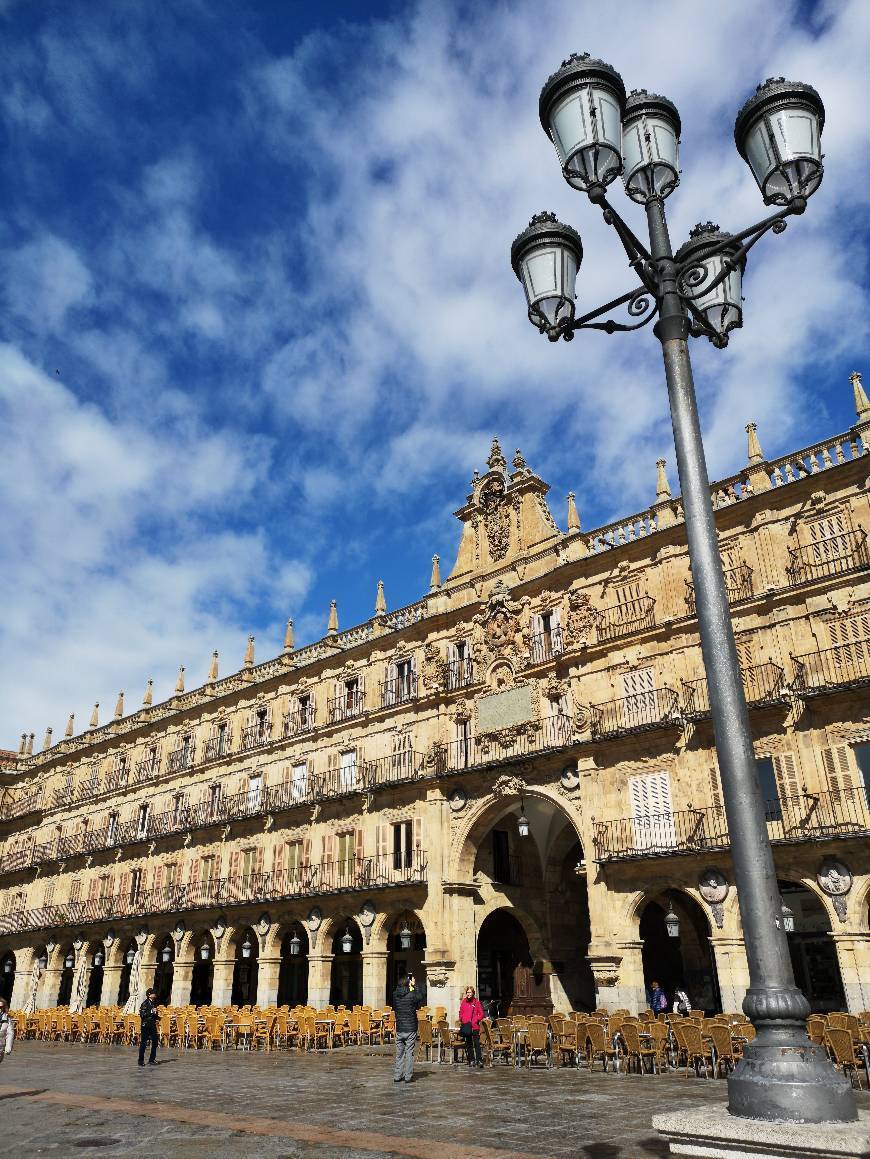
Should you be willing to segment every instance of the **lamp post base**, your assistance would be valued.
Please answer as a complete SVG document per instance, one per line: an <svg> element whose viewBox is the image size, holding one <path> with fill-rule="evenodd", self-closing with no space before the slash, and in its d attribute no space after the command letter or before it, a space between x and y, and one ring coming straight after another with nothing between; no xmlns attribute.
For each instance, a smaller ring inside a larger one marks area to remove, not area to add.
<svg viewBox="0 0 870 1159"><path fill-rule="evenodd" d="M870 1113L862 1112L858 1122L846 1124L823 1124L803 1126L792 1123L768 1122L737 1118L720 1107L700 1110L672 1112L654 1116L651 1125L669 1142L669 1155L696 1159L866 1159L870 1154Z"/></svg>
<svg viewBox="0 0 870 1159"><path fill-rule="evenodd" d="M792 1035L777 1028L774 1032L762 1030L754 1041L747 1044L742 1058L728 1079L728 1109L732 1116L748 1119L808 1124L819 1123L848 1123L857 1121L857 1109L853 1090L847 1078L832 1066L821 1047L808 1041L796 1042Z"/></svg>

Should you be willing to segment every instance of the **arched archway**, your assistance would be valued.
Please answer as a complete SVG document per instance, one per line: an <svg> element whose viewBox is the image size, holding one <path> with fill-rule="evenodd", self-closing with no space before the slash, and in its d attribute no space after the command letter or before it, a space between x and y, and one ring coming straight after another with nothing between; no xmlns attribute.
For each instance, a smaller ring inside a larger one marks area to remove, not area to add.
<svg viewBox="0 0 870 1159"><path fill-rule="evenodd" d="M61 960L62 965L56 1006L61 1007L68 1006L71 1000L75 968L75 952L71 944L63 949Z"/></svg>
<svg viewBox="0 0 870 1159"><path fill-rule="evenodd" d="M543 969L544 962L533 959L526 931L509 909L501 908L489 914L481 925L477 938L478 994L488 1013L493 1016L540 1014L550 1014L553 1008L550 990L550 974Z"/></svg>
<svg viewBox="0 0 870 1159"><path fill-rule="evenodd" d="M192 937L193 955L193 964L191 982L190 1003L195 1006L206 1006L211 1004L213 988L214 953L215 953L214 941L210 932L206 931L203 935Z"/></svg>
<svg viewBox="0 0 870 1159"><path fill-rule="evenodd" d="M172 988L174 973L175 945L171 934L161 940L157 955L157 963L155 968L153 986L157 995L157 1001L159 1005L169 1005L171 1000Z"/></svg>
<svg viewBox="0 0 870 1159"><path fill-rule="evenodd" d="M257 1000L259 943L257 935L253 929L248 927L237 942L236 949L236 959L233 972L233 979L231 1000L233 1005L242 1006L253 1006Z"/></svg>
<svg viewBox="0 0 870 1159"><path fill-rule="evenodd" d="M292 923L281 941L281 960L279 975L277 1001L278 1005L301 1006L307 1005L308 993L308 962L309 942L308 933L303 924L297 921Z"/></svg>
<svg viewBox="0 0 870 1159"><path fill-rule="evenodd" d="M0 961L0 995L10 1004L14 985L16 969L16 959L13 951L8 951Z"/></svg>
<svg viewBox="0 0 870 1159"><path fill-rule="evenodd" d="M821 1013L846 1009L845 994L834 941L830 938L831 927L829 918L821 901L815 893L804 885L793 881L781 880L778 883L783 905L783 916L796 984L806 996L812 1011Z"/></svg>
<svg viewBox="0 0 870 1159"><path fill-rule="evenodd" d="M710 938L711 930L706 916L698 903L688 895L678 890L668 890L649 899L643 907L640 917L640 936L643 942L642 954L645 984L648 996L653 980L657 981L667 996L670 1009L675 991L679 986L686 991L693 1007L712 1014L721 1010L721 1000Z"/></svg>
<svg viewBox="0 0 870 1159"><path fill-rule="evenodd" d="M122 967L119 982L118 1003L123 1007L127 1002L130 996L130 988L131 972L137 949L137 943L135 938L130 938L123 952L122 959Z"/></svg>
<svg viewBox="0 0 870 1159"><path fill-rule="evenodd" d="M406 974L413 974L418 983L425 987L425 970L423 965L426 947L426 934L422 922L412 911L406 910L397 916L392 923L387 939L388 963L385 1001L390 1004L399 978Z"/></svg>
<svg viewBox="0 0 870 1159"><path fill-rule="evenodd" d="M104 978L105 950L98 944L91 955L87 994L85 1004L87 1008L99 1006L101 1002Z"/></svg>
<svg viewBox="0 0 870 1159"><path fill-rule="evenodd" d="M332 949L333 957L330 984L330 1004L334 1006L345 1006L349 1008L362 1003L362 936L358 924L352 919L338 919L335 924L335 933L332 940Z"/></svg>

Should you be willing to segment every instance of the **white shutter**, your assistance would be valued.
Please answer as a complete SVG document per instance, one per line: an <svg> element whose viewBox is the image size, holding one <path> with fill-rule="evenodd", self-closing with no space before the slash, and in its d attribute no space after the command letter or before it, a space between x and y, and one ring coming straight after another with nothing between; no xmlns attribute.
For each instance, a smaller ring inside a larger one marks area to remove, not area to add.
<svg viewBox="0 0 870 1159"><path fill-rule="evenodd" d="M542 617L536 613L530 615L531 661L534 664L541 662L546 658L546 647L544 639L544 630Z"/></svg>
<svg viewBox="0 0 870 1159"><path fill-rule="evenodd" d="M671 800L669 776L667 771L629 777L629 795L632 808L635 842L637 848L673 847L675 843L674 821Z"/></svg>
<svg viewBox="0 0 870 1159"><path fill-rule="evenodd" d="M353 789L356 784L356 776L357 756L356 749L342 752L340 755L340 786L342 791L348 791Z"/></svg>
<svg viewBox="0 0 870 1159"><path fill-rule="evenodd" d="M557 605L551 609L551 624L552 650L554 654L560 654L563 650L563 640L561 626L561 607Z"/></svg>
<svg viewBox="0 0 870 1159"><path fill-rule="evenodd" d="M652 723L658 719L658 699L654 684L655 674L653 666L632 670L623 674L623 712L625 725L630 728L639 725Z"/></svg>
<svg viewBox="0 0 870 1159"><path fill-rule="evenodd" d="M836 745L822 750L822 759L827 780L828 788L832 795L831 808L836 813L841 806L854 801L856 795L855 790L855 782L851 765L849 759L849 749L847 745Z"/></svg>

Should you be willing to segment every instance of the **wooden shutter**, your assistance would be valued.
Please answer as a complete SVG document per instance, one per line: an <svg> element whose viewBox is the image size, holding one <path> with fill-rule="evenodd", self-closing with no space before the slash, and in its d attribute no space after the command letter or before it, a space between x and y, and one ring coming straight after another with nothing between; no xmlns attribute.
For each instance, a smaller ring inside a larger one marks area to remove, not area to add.
<svg viewBox="0 0 870 1159"><path fill-rule="evenodd" d="M265 849L262 844L258 846L256 856L256 871L257 875L262 875L264 870L264 861Z"/></svg>
<svg viewBox="0 0 870 1159"><path fill-rule="evenodd" d="M772 758L778 789L780 804L787 798L794 798L800 795L800 787L797 766L794 754L790 753L784 753Z"/></svg>
<svg viewBox="0 0 870 1159"><path fill-rule="evenodd" d="M275 846L273 861L273 871L277 879L280 879L284 871L286 858L287 843L282 841Z"/></svg>
<svg viewBox="0 0 870 1159"><path fill-rule="evenodd" d="M834 805L845 800L851 800L854 795L855 783L849 759L848 745L836 745L822 750L822 760L827 780L828 788L834 796Z"/></svg>
<svg viewBox="0 0 870 1159"><path fill-rule="evenodd" d="M155 867L153 888L157 891L161 889L163 883L165 870L163 865L161 864Z"/></svg>
<svg viewBox="0 0 870 1159"><path fill-rule="evenodd" d="M717 810L723 810L723 798L719 773L717 768L714 766L708 770L709 775L710 797L712 807Z"/></svg>
<svg viewBox="0 0 870 1159"><path fill-rule="evenodd" d="M308 866L311 864L311 839L309 835L303 838L302 846L303 844L302 855L303 865Z"/></svg>
<svg viewBox="0 0 870 1159"><path fill-rule="evenodd" d="M99 889L99 879L95 877L89 882L88 893L88 902L93 901L97 898Z"/></svg>
<svg viewBox="0 0 870 1159"><path fill-rule="evenodd" d="M131 875L129 871L124 873L121 875L120 886L120 893L122 902L128 901L130 896L130 889Z"/></svg>
<svg viewBox="0 0 870 1159"><path fill-rule="evenodd" d="M192 886L196 886L200 880L201 868L201 859L197 857L190 862L189 875L189 884Z"/></svg>
<svg viewBox="0 0 870 1159"><path fill-rule="evenodd" d="M390 853L389 844L389 826L386 824L378 824L376 834L376 850L379 869L381 871L387 866L387 859Z"/></svg>
<svg viewBox="0 0 870 1159"><path fill-rule="evenodd" d="M742 670L745 670L753 666L753 639L751 634L745 633L735 636L735 642L739 663Z"/></svg>
<svg viewBox="0 0 870 1159"><path fill-rule="evenodd" d="M634 821L634 832L635 844L638 848L671 847L675 844L674 824L672 811L669 776L667 770L656 773L638 775L629 777L628 786Z"/></svg>
<svg viewBox="0 0 870 1159"><path fill-rule="evenodd" d="M361 828L356 828L354 832L354 856L359 866L364 856L364 830Z"/></svg>
<svg viewBox="0 0 870 1159"><path fill-rule="evenodd" d="M419 869L422 863L422 817L416 815L413 820L413 849L410 863L413 868Z"/></svg>
<svg viewBox="0 0 870 1159"><path fill-rule="evenodd" d="M324 834L322 841L323 855L323 861L329 863L334 863L336 855L336 837L334 833Z"/></svg>

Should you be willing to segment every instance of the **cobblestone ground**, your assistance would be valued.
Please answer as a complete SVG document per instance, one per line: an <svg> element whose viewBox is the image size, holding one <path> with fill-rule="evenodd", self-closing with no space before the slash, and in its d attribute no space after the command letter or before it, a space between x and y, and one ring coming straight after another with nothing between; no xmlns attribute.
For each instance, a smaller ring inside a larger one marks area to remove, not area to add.
<svg viewBox="0 0 870 1159"><path fill-rule="evenodd" d="M672 1075L640 1077L567 1070L517 1071L504 1066L478 1071L447 1065L421 1064L411 1085L393 1083L389 1054L356 1047L326 1055L161 1051L159 1067L138 1069L130 1049L59 1043L19 1042L0 1070L0 1155L21 1156L139 1155L218 1159L242 1156L369 1159L373 1156L411 1156L420 1159L507 1159L578 1156L582 1159L639 1159L667 1154L649 1122L656 1111L724 1102L725 1083ZM870 1110L870 1094L858 1096Z"/></svg>

